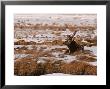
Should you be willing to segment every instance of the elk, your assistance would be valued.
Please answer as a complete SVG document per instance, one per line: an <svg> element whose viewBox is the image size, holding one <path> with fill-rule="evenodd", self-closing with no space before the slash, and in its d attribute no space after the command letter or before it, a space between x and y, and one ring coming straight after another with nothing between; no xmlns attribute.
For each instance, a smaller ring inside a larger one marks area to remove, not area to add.
<svg viewBox="0 0 110 89"><path fill-rule="evenodd" d="M74 35L67 35L66 41L62 44L68 45L67 46L69 50L69 54L74 53L76 51L80 50L84 50L84 46L83 46L79 44L74 40L76 38L74 37L77 31L76 31L72 34Z"/></svg>

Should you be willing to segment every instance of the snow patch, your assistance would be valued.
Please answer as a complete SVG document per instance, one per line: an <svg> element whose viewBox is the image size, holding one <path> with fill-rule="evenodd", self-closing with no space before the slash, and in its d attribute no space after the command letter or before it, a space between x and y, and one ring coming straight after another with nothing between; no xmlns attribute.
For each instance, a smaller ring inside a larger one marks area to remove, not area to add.
<svg viewBox="0 0 110 89"><path fill-rule="evenodd" d="M90 64L94 66L97 66L97 62L87 62Z"/></svg>
<svg viewBox="0 0 110 89"><path fill-rule="evenodd" d="M95 55L97 55L97 47L96 46L88 47L86 47L85 45L84 50L89 50Z"/></svg>
<svg viewBox="0 0 110 89"><path fill-rule="evenodd" d="M73 76L69 74L57 73L51 73L53 74L49 74L41 75L42 76Z"/></svg>

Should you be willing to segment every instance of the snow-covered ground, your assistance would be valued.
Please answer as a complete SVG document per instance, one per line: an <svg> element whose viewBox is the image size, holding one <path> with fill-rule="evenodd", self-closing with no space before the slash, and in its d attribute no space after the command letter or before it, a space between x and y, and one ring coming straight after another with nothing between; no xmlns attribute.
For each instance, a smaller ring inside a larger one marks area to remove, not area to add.
<svg viewBox="0 0 110 89"><path fill-rule="evenodd" d="M15 34L15 40L16 42L19 37L27 41L34 41L38 43L41 43L45 41L49 41L56 40L60 39L65 40L66 36L67 35L71 35L74 33L68 29L64 30L66 31L61 31L47 30L45 33L45 30L35 30L37 31L31 30L31 32L28 30L22 31L22 29L20 30L16 30L14 34ZM84 39L86 37L93 38L97 36L96 30L93 30L93 32L89 31L77 31L76 35L74 35L76 36L74 37L79 36ZM59 35L53 34L54 33L58 33L59 31ZM38 31L42 31L42 33L40 32ZM34 35L32 34L30 33L34 33Z"/></svg>
<svg viewBox="0 0 110 89"><path fill-rule="evenodd" d="M37 14L26 14L16 14L14 17L14 22L17 23L21 23L27 25L30 23L35 25L41 23L43 27L43 25L47 24L51 25L52 24L60 26L60 25L62 26L63 25L64 27L65 24L81 26L96 26L97 22L97 15L95 14L73 14L69 15L63 14L57 15L59 14L43 14L45 15ZM17 28L14 32L14 41L16 42L20 39L25 40L27 42L33 41L37 43L42 43L46 41L47 42L51 42L55 40L59 40L64 41L66 39L66 35L72 35L74 31L72 31L67 28L65 30L61 30L57 31L52 29L35 29L37 30L29 29L23 29ZM52 52L50 53L54 56L50 57L46 57L42 56L43 57L38 57L39 61L37 62L41 62L43 63L49 58L55 59L58 60L63 60L68 63L70 63L72 61L76 60L76 56L74 55L64 54L64 51L60 51L56 50L56 51L52 51L53 49L55 50L56 48L58 49L65 48L63 49L68 49L66 45L61 45L63 46L58 45L54 45L48 46L50 45L41 44L43 45L34 45L36 46L36 50L38 51L42 49L42 52ZM76 34L75 37L79 36L85 41L84 39L87 37L91 39L95 37L97 37L97 28L92 30L87 29L83 30L79 29ZM84 49L85 50L90 50L93 55L97 56L97 46L93 46L89 47L85 46ZM20 58L32 56L29 54L15 54L15 58ZM33 50L33 49L32 45L25 45L25 48L26 46L29 50ZM20 48L24 46L24 45L14 45L14 48ZM96 66L97 65L97 61L95 62L88 62L88 63Z"/></svg>
<svg viewBox="0 0 110 89"><path fill-rule="evenodd" d="M97 66L97 61L95 62L87 62L90 64L94 66Z"/></svg>
<svg viewBox="0 0 110 89"><path fill-rule="evenodd" d="M42 76L73 76L71 74L67 74L59 73L51 73L53 74L49 74L41 75Z"/></svg>
<svg viewBox="0 0 110 89"><path fill-rule="evenodd" d="M84 48L85 50L89 50L95 55L97 55L97 47L96 46L88 47L85 46Z"/></svg>
<svg viewBox="0 0 110 89"><path fill-rule="evenodd" d="M21 23L19 22L25 23L23 22L28 23L34 24L39 23L46 24L44 23L53 24L53 23L60 24L61 25L66 23L67 25L67 23L74 24L72 23L79 25L83 24L82 23L86 25L89 24L96 24L97 20L96 22L97 15L95 14L69 14L71 15L67 14L69 15L65 14L32 14L34 15L30 14L25 15L27 14L17 14L13 17L15 17L14 20L16 23Z"/></svg>
<svg viewBox="0 0 110 89"><path fill-rule="evenodd" d="M16 60L16 58L24 58L29 57L27 58L31 57L31 54L16 54L14 55Z"/></svg>
<svg viewBox="0 0 110 89"><path fill-rule="evenodd" d="M65 52L60 52L56 51L58 52L52 52L50 53L54 56L52 57L47 57L41 56L43 57L38 57L39 61L38 59L38 63L45 63L47 60L52 59L59 60L63 60L67 63L69 63L75 60L77 60L75 54L74 56L72 55L67 54L69 55L65 54L63 53ZM44 53L46 51L51 51L52 49L59 48L68 48L65 46L52 46L49 48L45 45L41 46L43 45L39 45L37 48L38 51L41 47L46 47L48 48L44 49ZM84 50L90 50L92 54L96 56L97 54L97 47L95 46L91 46L93 47L84 47ZM15 54L15 58L19 58L30 57L33 55L29 54ZM93 62L86 62L88 63L95 66L97 65L97 61ZM32 49L32 46L30 45L25 46L29 48L27 49ZM16 45L15 48L18 47L23 47L20 45Z"/></svg>

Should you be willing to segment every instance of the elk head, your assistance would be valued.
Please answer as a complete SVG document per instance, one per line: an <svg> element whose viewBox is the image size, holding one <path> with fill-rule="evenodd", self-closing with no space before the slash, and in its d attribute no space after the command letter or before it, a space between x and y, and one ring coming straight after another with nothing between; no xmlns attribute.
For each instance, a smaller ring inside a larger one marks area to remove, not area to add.
<svg viewBox="0 0 110 89"><path fill-rule="evenodd" d="M67 38L64 40L67 40L63 43L66 45L68 45L72 43L70 42L74 42L74 37L77 31L76 31L71 35L67 35Z"/></svg>

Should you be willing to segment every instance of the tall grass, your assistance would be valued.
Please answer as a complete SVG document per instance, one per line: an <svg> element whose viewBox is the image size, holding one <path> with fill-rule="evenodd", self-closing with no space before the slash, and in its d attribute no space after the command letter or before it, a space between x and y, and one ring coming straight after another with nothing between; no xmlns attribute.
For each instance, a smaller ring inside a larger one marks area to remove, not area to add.
<svg viewBox="0 0 110 89"><path fill-rule="evenodd" d="M97 75L97 67L95 66L90 65L84 62L76 61L74 61L70 63L66 63L63 61L57 61L49 60L44 63L37 63L37 61L32 59L28 59L22 58L24 59L17 59L14 64L14 74L20 76L37 76L46 74L57 73L61 73L75 75Z"/></svg>

